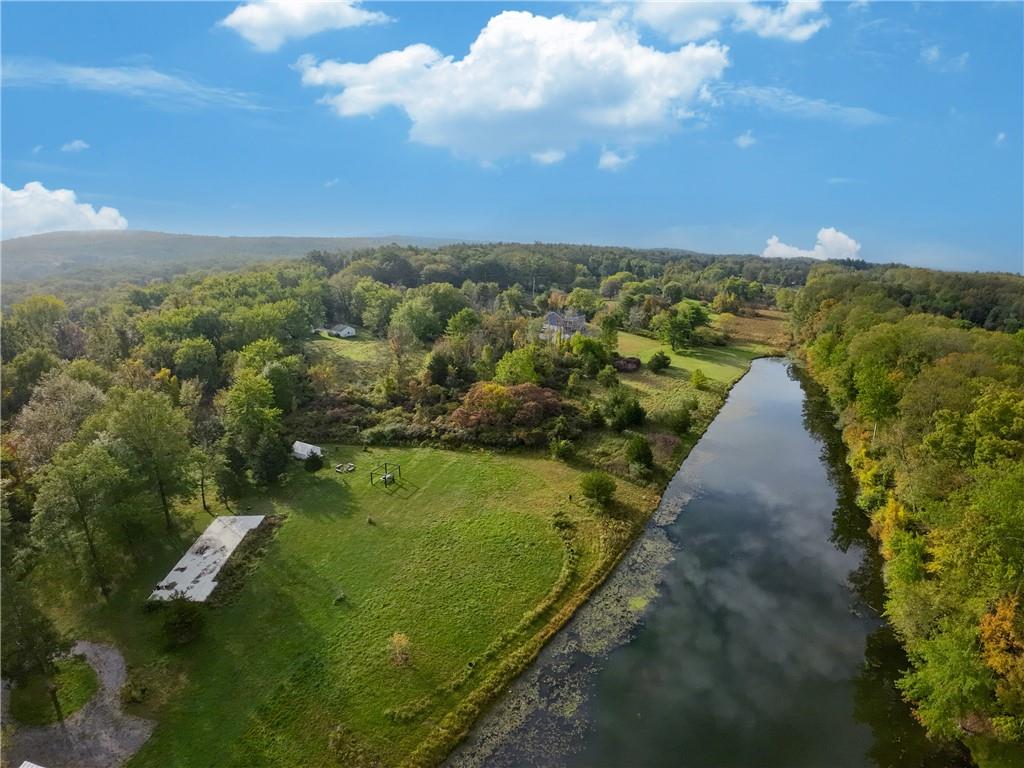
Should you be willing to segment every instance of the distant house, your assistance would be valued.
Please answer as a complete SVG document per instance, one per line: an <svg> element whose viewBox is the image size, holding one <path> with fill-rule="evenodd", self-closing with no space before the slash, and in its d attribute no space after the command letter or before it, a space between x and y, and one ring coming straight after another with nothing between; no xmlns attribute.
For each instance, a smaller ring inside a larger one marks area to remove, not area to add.
<svg viewBox="0 0 1024 768"><path fill-rule="evenodd" d="M549 311L544 315L541 333L541 339L552 341L568 338L578 333L584 333L586 324L584 315L577 314L574 310L569 310L564 314L554 311Z"/></svg>
<svg viewBox="0 0 1024 768"><path fill-rule="evenodd" d="M323 457L323 450L318 446L299 441L295 441L292 446L292 457L303 461L312 455L317 455Z"/></svg>
<svg viewBox="0 0 1024 768"><path fill-rule="evenodd" d="M351 338L356 336L357 332L352 326L345 324L338 324L325 329L326 333L331 336L337 338Z"/></svg>

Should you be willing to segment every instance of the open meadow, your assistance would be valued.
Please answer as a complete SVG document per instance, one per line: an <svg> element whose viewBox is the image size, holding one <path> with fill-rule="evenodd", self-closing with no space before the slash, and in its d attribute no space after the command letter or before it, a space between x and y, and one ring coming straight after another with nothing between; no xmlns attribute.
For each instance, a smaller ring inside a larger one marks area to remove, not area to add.
<svg viewBox="0 0 1024 768"><path fill-rule="evenodd" d="M160 550L138 554L149 562L104 605L86 601L73 591L50 597L71 634L114 642L126 655L139 701L131 710L160 722L152 738L130 764L139 766L278 765L299 759L312 764L394 764L411 754L444 716L505 657L532 637L598 569L625 523L603 517L568 497L575 491L578 471L543 457L443 451L425 448L364 450L336 445L327 451L330 463L353 462L357 471L341 475L329 467L310 475L297 463L279 489L241 501L245 513L284 516L284 523L233 599L212 609L202 638L185 650L163 655L158 612L143 613L144 598L181 552L179 548L210 520L197 505L184 515L194 528L174 534ZM622 482L618 494L623 518L640 519L653 506L654 493ZM388 488L368 483L369 468L385 460L401 464L402 481ZM394 664L388 646L395 632L408 637L408 664Z"/></svg>

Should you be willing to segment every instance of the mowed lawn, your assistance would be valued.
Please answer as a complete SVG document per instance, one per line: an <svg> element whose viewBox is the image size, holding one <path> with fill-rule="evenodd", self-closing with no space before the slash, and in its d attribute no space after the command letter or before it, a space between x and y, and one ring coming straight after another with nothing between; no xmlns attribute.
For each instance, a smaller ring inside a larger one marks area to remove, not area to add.
<svg viewBox="0 0 1024 768"><path fill-rule="evenodd" d="M308 357L313 362L330 365L334 370L338 383L372 382L389 363L388 342L371 334L365 330L359 329L356 337L341 339L330 336L323 332L315 334L305 343L305 350Z"/></svg>
<svg viewBox="0 0 1024 768"><path fill-rule="evenodd" d="M619 354L641 358L645 366L640 372L622 375L623 381L633 388L647 411L652 422L661 422L690 399L696 399L704 410L718 408L717 395L700 392L690 384L689 378L693 370L700 369L716 385L730 386L747 371L753 359L770 353L770 349L764 345L743 343L734 345L692 348L683 353L675 352L658 340L627 333L619 333ZM647 362L656 351L664 351L671 359L671 367L654 374L646 368Z"/></svg>
<svg viewBox="0 0 1024 768"><path fill-rule="evenodd" d="M352 446L329 447L330 464L353 461L358 470L345 476L328 467L311 476L297 463L282 487L240 502L235 513L287 515L267 553L233 601L211 610L202 638L184 649L163 653L159 612L145 613L141 605L152 586L171 567L194 532L189 530L151 559L134 582L122 586L107 607L91 609L96 600L66 594L57 612L74 636L116 642L148 691L133 711L159 721L155 733L130 766L211 766L395 764L408 754L479 680L474 676L455 693L445 687L472 663L477 676L518 645L520 637L489 658L480 655L544 599L560 577L567 546L552 523L557 510L576 524L575 546L581 551L578 582L598 565L606 520L567 497L576 491L579 471L541 456L454 452L424 448L363 450ZM369 484L369 468L385 460L401 464L402 484L387 489ZM620 481L618 499L638 514L654 505L651 492ZM392 664L388 639L397 631L409 637L412 663L402 668ZM211 519L195 507L186 511L197 531ZM409 717L388 717L388 710L403 710Z"/></svg>
<svg viewBox="0 0 1024 768"><path fill-rule="evenodd" d="M769 354L780 353L780 349L750 338L735 338L726 346L695 347L677 354L659 340L625 332L618 332L618 350L620 355L638 357L645 365L637 372L620 374L620 381L635 393L647 413L647 422L637 431L649 438L658 472L656 482L667 482L717 413L723 401L723 392L747 371L753 359ZM620 434L605 430L589 435L577 445L588 461L622 478L629 476L628 461L624 453L626 441ZM675 435L670 427L670 417L692 401L696 401L697 408L693 415L693 427L684 435ZM761 331L774 333L784 325L784 318L752 318L749 324ZM671 361L670 367L654 374L646 366L652 355L660 350L668 354ZM689 380L694 369L703 370L711 385L700 391ZM595 388L591 394L602 392Z"/></svg>

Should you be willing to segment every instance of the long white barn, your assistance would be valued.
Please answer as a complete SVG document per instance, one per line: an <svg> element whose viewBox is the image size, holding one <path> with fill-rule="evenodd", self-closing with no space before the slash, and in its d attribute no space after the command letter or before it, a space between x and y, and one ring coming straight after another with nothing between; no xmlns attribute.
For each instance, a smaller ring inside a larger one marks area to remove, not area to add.
<svg viewBox="0 0 1024 768"><path fill-rule="evenodd" d="M216 577L223 566L248 533L260 525L265 516L221 516L213 520L204 532L151 594L150 599L159 600L168 600L176 596L183 596L190 601L205 602L217 585Z"/></svg>

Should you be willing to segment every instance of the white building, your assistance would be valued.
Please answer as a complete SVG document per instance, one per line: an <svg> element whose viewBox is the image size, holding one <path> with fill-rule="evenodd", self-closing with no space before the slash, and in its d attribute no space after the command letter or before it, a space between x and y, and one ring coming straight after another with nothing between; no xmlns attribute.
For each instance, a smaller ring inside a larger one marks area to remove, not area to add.
<svg viewBox="0 0 1024 768"><path fill-rule="evenodd" d="M327 330L328 335L338 338L351 338L356 336L357 332L352 326L345 324L339 324L330 327Z"/></svg>
<svg viewBox="0 0 1024 768"><path fill-rule="evenodd" d="M170 600L177 596L196 602L205 602L217 585L216 576L246 535L262 523L264 516L220 516L213 520L204 532L151 594L150 600Z"/></svg>
<svg viewBox="0 0 1024 768"><path fill-rule="evenodd" d="M311 455L317 455L323 457L323 450L318 446L299 441L295 441L292 446L292 457L303 461Z"/></svg>

